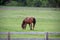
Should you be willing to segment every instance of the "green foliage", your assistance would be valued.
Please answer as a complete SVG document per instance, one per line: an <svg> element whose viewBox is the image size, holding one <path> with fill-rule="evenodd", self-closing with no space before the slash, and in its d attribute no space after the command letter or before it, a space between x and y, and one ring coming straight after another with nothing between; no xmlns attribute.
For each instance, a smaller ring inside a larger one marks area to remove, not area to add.
<svg viewBox="0 0 60 40"><path fill-rule="evenodd" d="M8 6L17 6L18 3L16 1L12 1L6 4Z"/></svg>
<svg viewBox="0 0 60 40"><path fill-rule="evenodd" d="M27 6L32 7L30 6L37 7L60 7L60 0L1 0L0 3L0 5L6 5L19 6Z"/></svg>

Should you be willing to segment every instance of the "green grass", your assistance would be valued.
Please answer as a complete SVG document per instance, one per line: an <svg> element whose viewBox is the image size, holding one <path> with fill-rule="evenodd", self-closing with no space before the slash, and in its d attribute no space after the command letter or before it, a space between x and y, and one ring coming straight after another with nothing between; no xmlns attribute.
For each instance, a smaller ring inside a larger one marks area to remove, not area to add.
<svg viewBox="0 0 60 40"><path fill-rule="evenodd" d="M0 32L21 32L21 31L25 32L29 32L30 30L28 24L26 30L22 30L21 25L22 22L24 18L28 16L32 16L36 17L36 23L35 30L33 31L38 32L60 32L60 10L59 10L55 8L41 8L27 7L1 7L0 12Z"/></svg>

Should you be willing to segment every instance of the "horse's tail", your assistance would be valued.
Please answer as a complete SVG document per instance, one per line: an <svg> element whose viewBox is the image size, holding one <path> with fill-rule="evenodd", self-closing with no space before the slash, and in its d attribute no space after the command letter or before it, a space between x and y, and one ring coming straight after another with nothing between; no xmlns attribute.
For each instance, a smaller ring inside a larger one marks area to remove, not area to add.
<svg viewBox="0 0 60 40"><path fill-rule="evenodd" d="M34 18L33 18L33 23L34 27L36 23L36 19Z"/></svg>

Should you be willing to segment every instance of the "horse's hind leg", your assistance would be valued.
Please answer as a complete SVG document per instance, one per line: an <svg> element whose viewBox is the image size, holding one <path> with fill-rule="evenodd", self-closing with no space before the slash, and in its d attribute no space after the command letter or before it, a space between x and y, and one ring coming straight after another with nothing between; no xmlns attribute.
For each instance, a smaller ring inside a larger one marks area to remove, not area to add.
<svg viewBox="0 0 60 40"><path fill-rule="evenodd" d="M33 23L33 31L35 27L35 23Z"/></svg>
<svg viewBox="0 0 60 40"><path fill-rule="evenodd" d="M32 24L29 24L30 28L31 31L32 29Z"/></svg>
<svg viewBox="0 0 60 40"><path fill-rule="evenodd" d="M36 23L36 20L37 19L33 18L33 31L35 26Z"/></svg>
<svg viewBox="0 0 60 40"><path fill-rule="evenodd" d="M33 23L33 31L35 26Z"/></svg>

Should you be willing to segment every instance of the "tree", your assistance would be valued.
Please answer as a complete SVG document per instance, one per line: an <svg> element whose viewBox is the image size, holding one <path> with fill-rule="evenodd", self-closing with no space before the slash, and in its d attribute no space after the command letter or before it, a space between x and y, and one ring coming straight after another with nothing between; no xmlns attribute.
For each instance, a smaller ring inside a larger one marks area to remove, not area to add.
<svg viewBox="0 0 60 40"><path fill-rule="evenodd" d="M60 0L55 0L56 4L56 7L60 7Z"/></svg>
<svg viewBox="0 0 60 40"><path fill-rule="evenodd" d="M60 0L48 0L50 8L51 7L60 7Z"/></svg>
<svg viewBox="0 0 60 40"><path fill-rule="evenodd" d="M26 6L27 5L26 0L15 0L19 3L17 4L21 6Z"/></svg>
<svg viewBox="0 0 60 40"><path fill-rule="evenodd" d="M10 2L10 0L1 0L0 3L0 5L6 5L6 3Z"/></svg>

